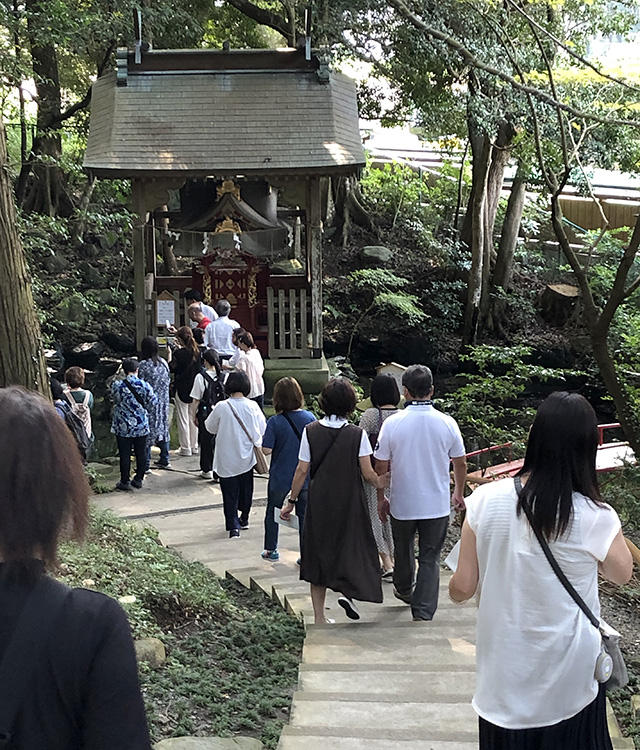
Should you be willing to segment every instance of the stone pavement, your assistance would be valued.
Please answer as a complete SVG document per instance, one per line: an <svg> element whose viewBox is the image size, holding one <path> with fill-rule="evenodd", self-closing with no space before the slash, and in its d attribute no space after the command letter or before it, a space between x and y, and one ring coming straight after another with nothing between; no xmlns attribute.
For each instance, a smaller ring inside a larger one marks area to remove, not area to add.
<svg viewBox="0 0 640 750"><path fill-rule="evenodd" d="M239 539L229 539L224 527L221 495L218 484L196 479L197 458L172 457L173 471L153 471L140 492L97 495L95 505L111 508L123 517L158 528L163 543L179 551L185 558L202 562L218 575L237 579L241 584L275 598L286 610L302 618L306 629L298 687L294 694L289 725L284 728L277 750L474 750L477 746L477 719L470 705L474 687L475 655L475 605L453 605L446 594L447 573L442 573L440 606L432 622L411 622L410 608L393 597L391 584L383 583L385 601L382 605L358 603L362 620L352 623L337 604L337 595L327 592L327 614L336 624L314 625L308 584L299 581L297 532L280 527L280 560L274 563L261 560L267 479L256 477L250 527ZM613 743L617 750L630 747L623 742Z"/></svg>

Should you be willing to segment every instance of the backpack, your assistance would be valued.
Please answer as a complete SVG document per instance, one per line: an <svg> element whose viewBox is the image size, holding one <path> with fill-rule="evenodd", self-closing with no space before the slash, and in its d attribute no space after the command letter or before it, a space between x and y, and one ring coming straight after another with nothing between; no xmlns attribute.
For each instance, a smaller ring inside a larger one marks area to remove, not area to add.
<svg viewBox="0 0 640 750"><path fill-rule="evenodd" d="M74 397L71 391L66 390L64 393L71 409L82 422L87 435L91 436L92 432L92 425L89 404L91 395L89 391L86 391L82 402L77 402Z"/></svg>
<svg viewBox="0 0 640 750"><path fill-rule="evenodd" d="M78 449L82 458L85 463L87 458L89 449L91 444L91 440L86 431L83 423L79 416L74 412L68 403L61 401L58 405L64 413L65 423L74 437Z"/></svg>
<svg viewBox="0 0 640 750"><path fill-rule="evenodd" d="M211 413L215 405L226 398L222 383L216 376L215 379L210 376L205 368L202 368L200 373L204 379L205 388L202 397L198 406L197 415L199 424L203 425L207 418Z"/></svg>

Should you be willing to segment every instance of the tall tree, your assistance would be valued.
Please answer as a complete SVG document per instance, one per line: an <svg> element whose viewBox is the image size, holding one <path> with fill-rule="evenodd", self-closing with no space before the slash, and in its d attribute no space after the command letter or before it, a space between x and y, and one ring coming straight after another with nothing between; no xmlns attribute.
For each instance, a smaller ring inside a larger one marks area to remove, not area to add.
<svg viewBox="0 0 640 750"><path fill-rule="evenodd" d="M33 301L30 278L17 228L17 220L12 187L9 178L4 123L0 117L0 387L11 385L21 385L31 390L38 390L49 397L48 377L43 355L39 323Z"/></svg>

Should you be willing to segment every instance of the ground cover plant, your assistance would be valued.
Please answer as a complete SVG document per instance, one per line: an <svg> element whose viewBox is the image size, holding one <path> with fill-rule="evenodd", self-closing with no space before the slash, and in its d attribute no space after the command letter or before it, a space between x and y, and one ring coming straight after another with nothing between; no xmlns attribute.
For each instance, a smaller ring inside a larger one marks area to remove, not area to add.
<svg viewBox="0 0 640 750"><path fill-rule="evenodd" d="M230 736L237 734L258 737L267 748L275 748L283 724L287 718L292 695L297 679L303 633L301 624L268 599L231 582L220 579L199 563L190 563L160 544L156 530L136 527L105 511L94 511L88 539L84 545L67 544L62 549L59 577L70 585L93 588L120 600L127 612L135 638L158 636L167 648L167 661L155 671L142 664L140 676L153 741L183 735Z"/></svg>

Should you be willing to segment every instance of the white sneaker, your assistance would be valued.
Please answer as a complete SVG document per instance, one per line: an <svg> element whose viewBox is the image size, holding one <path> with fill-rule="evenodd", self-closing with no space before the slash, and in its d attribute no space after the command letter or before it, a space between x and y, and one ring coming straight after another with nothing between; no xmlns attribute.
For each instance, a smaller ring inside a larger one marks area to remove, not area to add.
<svg viewBox="0 0 640 750"><path fill-rule="evenodd" d="M199 447L196 447L192 449L193 456L194 455L199 455Z"/></svg>
<svg viewBox="0 0 640 750"><path fill-rule="evenodd" d="M179 451L179 455L182 456L187 457L192 455L192 454L191 450L181 448Z"/></svg>
<svg viewBox="0 0 640 750"><path fill-rule="evenodd" d="M202 479L209 480L213 479L213 473L212 471L204 472L206 471L201 471L197 476Z"/></svg>

